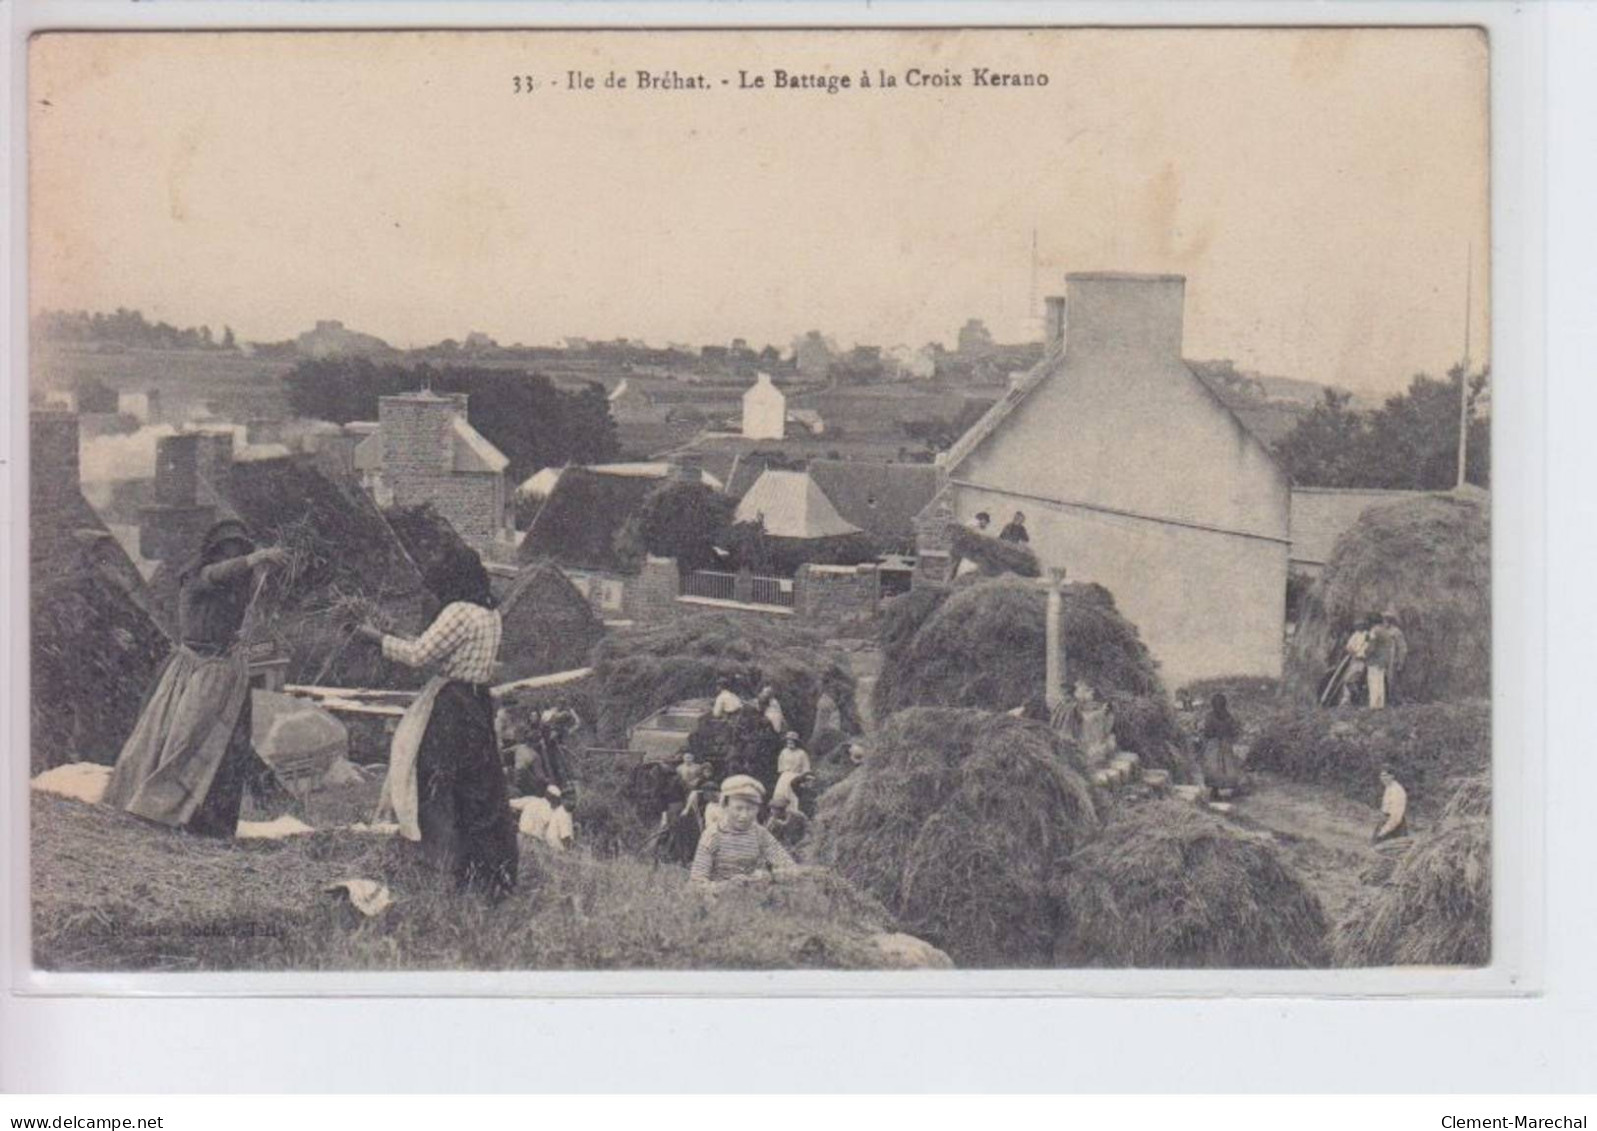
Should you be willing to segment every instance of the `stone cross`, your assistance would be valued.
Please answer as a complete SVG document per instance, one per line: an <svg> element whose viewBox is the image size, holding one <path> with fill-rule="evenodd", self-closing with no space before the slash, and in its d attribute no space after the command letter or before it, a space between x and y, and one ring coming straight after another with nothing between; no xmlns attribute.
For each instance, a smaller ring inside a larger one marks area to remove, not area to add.
<svg viewBox="0 0 1597 1131"><path fill-rule="evenodd" d="M1066 660L1063 619L1063 604L1062 589L1067 571L1060 567L1049 567L1047 579L1045 697L1046 704L1051 716L1061 706L1065 698L1066 676Z"/></svg>

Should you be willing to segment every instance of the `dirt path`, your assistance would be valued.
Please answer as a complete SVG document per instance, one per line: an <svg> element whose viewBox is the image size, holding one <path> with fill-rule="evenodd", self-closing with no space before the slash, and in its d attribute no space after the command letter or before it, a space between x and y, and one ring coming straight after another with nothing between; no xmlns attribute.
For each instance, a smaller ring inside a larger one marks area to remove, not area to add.
<svg viewBox="0 0 1597 1131"><path fill-rule="evenodd" d="M1251 790L1236 801L1230 816L1271 834L1289 864L1318 895L1331 923L1339 922L1357 898L1369 889L1360 877L1366 867L1381 857L1369 839L1377 813L1328 787L1288 780L1257 771L1250 775Z"/></svg>
<svg viewBox="0 0 1597 1131"><path fill-rule="evenodd" d="M856 701L862 727L867 735L873 734L876 728L874 705L874 692L882 667L882 654L878 649L870 648L849 652L848 659L851 670L856 680Z"/></svg>

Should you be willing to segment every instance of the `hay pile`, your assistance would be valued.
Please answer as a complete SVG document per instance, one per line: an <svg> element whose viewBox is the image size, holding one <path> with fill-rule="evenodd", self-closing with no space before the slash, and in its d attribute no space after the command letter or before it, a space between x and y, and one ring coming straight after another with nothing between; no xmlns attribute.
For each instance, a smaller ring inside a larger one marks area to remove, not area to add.
<svg viewBox="0 0 1597 1131"><path fill-rule="evenodd" d="M914 706L980 707L994 712L1023 708L1030 717L1045 718L1046 594L1037 585L1011 577L958 584L943 597L917 596L915 591L890 603L882 619L883 668L873 698L879 715ZM1065 642L1067 682L1087 681L1116 707L1116 738L1121 749L1137 752L1150 765L1169 766L1168 746L1180 740L1178 726L1153 660L1134 626L1120 615L1108 590L1093 584L1069 584L1064 587Z"/></svg>
<svg viewBox="0 0 1597 1131"><path fill-rule="evenodd" d="M1211 967L1238 968L1321 967L1328 963L1327 926L1319 900L1283 863L1270 843L1191 805L1175 801L1151 801L1123 810L1107 824L1101 837L1074 855L1062 887L1065 912L1054 955L1058 965L1112 967Z"/></svg>
<svg viewBox="0 0 1597 1131"><path fill-rule="evenodd" d="M166 637L125 591L92 572L68 572L66 576L33 586L30 608L31 697L30 701L31 773L80 759L113 765L138 717L146 695L171 647Z"/></svg>
<svg viewBox="0 0 1597 1131"><path fill-rule="evenodd" d="M524 565L499 601L504 624L498 679L506 681L586 667L594 647L604 635L604 626L588 601L558 567L546 562Z"/></svg>
<svg viewBox="0 0 1597 1131"><path fill-rule="evenodd" d="M31 773L80 759L113 764L141 709L145 697L171 647L167 637L151 614L149 597L137 572L84 499L75 490L35 499L31 514L30 561Z"/></svg>
<svg viewBox="0 0 1597 1131"><path fill-rule="evenodd" d="M1490 704L1482 700L1461 703L1404 706L1377 711L1348 708L1332 710L1298 707L1278 710L1265 721L1248 754L1249 767L1275 771L1293 779L1333 785L1349 797L1373 803L1381 796L1378 774L1382 764L1391 764L1408 792L1411 806L1421 812L1435 812L1452 778L1485 770L1491 760L1491 729Z"/></svg>
<svg viewBox="0 0 1597 1131"><path fill-rule="evenodd" d="M1030 578L1041 577L1041 570L1037 557L1026 544L1006 541L980 533L962 524L950 524L948 528L952 565L956 568L961 561L971 561L978 566L983 576L992 577L1009 574Z"/></svg>
<svg viewBox="0 0 1597 1131"><path fill-rule="evenodd" d="M767 684L773 687L791 727L802 735L811 734L820 693L827 692L840 709L844 731L858 733L854 677L843 656L828 647L820 634L783 622L763 622L718 615L705 615L647 628L610 634L593 653L598 687L600 744L624 747L631 727L657 709L688 699L714 696L719 678L728 676L748 695Z"/></svg>
<svg viewBox="0 0 1597 1131"><path fill-rule="evenodd" d="M895 714L876 737L862 767L822 797L810 841L810 855L881 900L911 932L934 942L963 966L1000 967L1047 965L1059 923L1054 884L1069 855L1099 827L1097 814L1075 748L1044 725L978 710L914 709Z"/></svg>
<svg viewBox="0 0 1597 1131"><path fill-rule="evenodd" d="M1491 619L1489 511L1487 505L1458 497L1437 495L1370 509L1339 539L1322 576L1306 596L1299 625L1288 649L1284 682L1290 693L1312 701L1358 619L1394 607L1409 645L1408 662L1396 685L1401 701L1424 702L1487 696L1490 686Z"/></svg>
<svg viewBox="0 0 1597 1131"><path fill-rule="evenodd" d="M285 457L236 463L214 487L226 512L242 520L259 543L280 545L289 552L288 564L268 571L246 628L246 641L254 648L273 648L289 657L289 682L362 687L418 685L420 674L383 660L377 648L351 643L346 626L369 619L385 630L412 635L422 629L431 602L418 568L376 505L360 489L341 485L304 458ZM175 617L179 576L187 560L164 561L150 582L157 599Z"/></svg>
<svg viewBox="0 0 1597 1131"><path fill-rule="evenodd" d="M440 563L470 550L448 519L437 511L429 502L418 505L403 507L395 506L384 509L382 515L424 578Z"/></svg>
<svg viewBox="0 0 1597 1131"><path fill-rule="evenodd" d="M1434 830L1416 836L1374 898L1356 908L1338 928L1337 949L1340 964L1352 966L1428 965L1485 965L1491 960L1491 837L1489 776L1482 772L1460 780Z"/></svg>
<svg viewBox="0 0 1597 1131"><path fill-rule="evenodd" d="M33 938L36 964L50 970L407 970L817 968L890 968L904 964L902 949L883 946L894 922L884 908L837 877L811 869L773 881L729 884L708 898L688 887L685 872L630 860L595 860L578 853L556 855L530 843L522 846L521 885L498 909L444 892L397 839L332 829L281 841L219 842L177 835L103 808L40 794L32 798ZM359 876L388 884L397 902L378 919L360 921L321 892L327 884Z"/></svg>
<svg viewBox="0 0 1597 1131"><path fill-rule="evenodd" d="M557 485L545 501L526 500L518 506L517 525L527 532L518 553L522 564L548 559L564 566L629 572L631 563L621 535L629 520L640 511L649 493L659 486L659 481L648 477L608 474L580 467L562 469Z"/></svg>

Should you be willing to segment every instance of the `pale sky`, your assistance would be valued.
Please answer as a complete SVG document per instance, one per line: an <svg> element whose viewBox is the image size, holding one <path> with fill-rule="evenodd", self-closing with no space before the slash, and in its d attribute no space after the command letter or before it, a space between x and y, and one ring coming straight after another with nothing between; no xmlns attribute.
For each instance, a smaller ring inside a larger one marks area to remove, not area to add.
<svg viewBox="0 0 1597 1131"><path fill-rule="evenodd" d="M34 40L30 61L32 308L139 309L174 324L231 324L241 339L281 340L330 317L405 347L484 330L502 342L554 343L567 336L783 345L814 327L845 343L950 343L966 317L982 317L1001 341L1038 336L1028 306L1036 228L1040 294L1060 291L1065 271L1112 269L1186 274L1186 357L1230 357L1245 367L1378 393L1402 387L1414 371L1441 372L1463 352L1466 260L1474 248L1473 360L1488 357L1487 48L1483 34L1462 30L515 33L50 35ZM902 78L893 90L738 90L738 70L769 75L777 68L857 77L885 68ZM709 91L605 91L610 69L704 73ZM973 89L974 66L1048 74L1046 88ZM902 86L908 68L963 74L959 90ZM598 77L595 91L558 90L564 71L581 68ZM533 75L539 89L517 95L514 76Z"/></svg>

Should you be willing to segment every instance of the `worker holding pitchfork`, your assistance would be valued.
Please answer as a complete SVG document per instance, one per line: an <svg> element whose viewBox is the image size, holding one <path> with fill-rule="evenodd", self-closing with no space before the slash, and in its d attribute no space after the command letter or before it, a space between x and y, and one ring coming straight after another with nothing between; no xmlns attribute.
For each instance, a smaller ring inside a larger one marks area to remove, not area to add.
<svg viewBox="0 0 1597 1131"><path fill-rule="evenodd" d="M251 746L252 719L246 648L240 641L266 576L264 570L287 561L287 553L279 547L257 548L243 523L231 518L214 524L204 537L198 557L179 575L178 644L165 664L110 777L104 801L150 821L206 836L229 837L235 835L246 782L258 796L283 796L272 772Z"/></svg>

